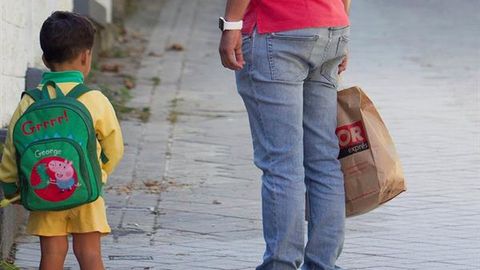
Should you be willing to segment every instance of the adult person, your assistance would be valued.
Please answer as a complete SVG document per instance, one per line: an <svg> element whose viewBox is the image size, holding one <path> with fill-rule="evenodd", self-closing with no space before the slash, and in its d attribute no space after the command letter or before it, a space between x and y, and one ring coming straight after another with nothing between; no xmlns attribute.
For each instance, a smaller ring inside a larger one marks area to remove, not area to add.
<svg viewBox="0 0 480 270"><path fill-rule="evenodd" d="M344 237L345 210L343 178L338 159L339 147L335 133L337 108L337 78L339 73L345 70L347 62L346 53L349 36L349 24L348 13L350 0L227 0L225 17L220 19L220 27L223 31L219 48L222 63L225 67L236 71L237 87L247 109L253 141L255 165L262 170L262 205L263 229L266 246L263 262L256 270L288 270L301 268L307 270L324 270L341 269L334 264L341 251ZM309 205L308 240L305 247L304 237L305 191Z"/></svg>

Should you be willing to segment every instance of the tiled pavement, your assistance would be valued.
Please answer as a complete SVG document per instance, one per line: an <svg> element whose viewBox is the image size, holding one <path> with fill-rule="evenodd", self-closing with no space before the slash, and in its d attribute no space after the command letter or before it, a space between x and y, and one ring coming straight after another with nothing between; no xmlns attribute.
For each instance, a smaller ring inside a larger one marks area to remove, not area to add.
<svg viewBox="0 0 480 270"><path fill-rule="evenodd" d="M106 193L109 220L114 232L103 240L103 254L108 269L253 269L260 260L263 252L259 197L259 173L251 163L251 150L247 119L240 99L235 91L233 74L221 68L217 54L218 34L215 24L216 17L223 13L224 0L169 0L163 7L142 63L132 105L140 107L151 106L152 115L148 123L122 122L127 145L125 158L109 184L113 189ZM480 21L476 13L480 7L478 1L414 0L395 1L366 0L353 2L352 15L351 60L344 85L358 84L366 90L379 108L396 142L408 182L408 191L386 205L366 215L349 219L345 245L339 264L346 269L480 270L480 99L479 95ZM35 238L23 237L18 240L17 266L34 268L38 263L38 243ZM172 43L184 44L186 51L164 51ZM74 258L70 253L66 265L77 270ZM161 85L152 85L151 77L161 77ZM162 53L162 57L148 56L150 51Z"/></svg>

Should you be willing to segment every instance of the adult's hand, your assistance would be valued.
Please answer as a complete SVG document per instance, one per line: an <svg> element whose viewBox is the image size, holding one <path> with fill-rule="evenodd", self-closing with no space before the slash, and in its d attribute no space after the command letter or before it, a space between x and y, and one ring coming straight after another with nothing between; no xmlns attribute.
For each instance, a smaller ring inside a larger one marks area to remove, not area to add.
<svg viewBox="0 0 480 270"><path fill-rule="evenodd" d="M229 69L234 70L239 70L243 68L245 62L244 61L242 50L242 35L240 30L227 30L222 32L222 35L219 47L219 51L222 63L223 66Z"/></svg>
<svg viewBox="0 0 480 270"><path fill-rule="evenodd" d="M341 63L339 64L338 69L338 74L340 74L344 71L346 70L348 62L348 55L346 55L343 59Z"/></svg>

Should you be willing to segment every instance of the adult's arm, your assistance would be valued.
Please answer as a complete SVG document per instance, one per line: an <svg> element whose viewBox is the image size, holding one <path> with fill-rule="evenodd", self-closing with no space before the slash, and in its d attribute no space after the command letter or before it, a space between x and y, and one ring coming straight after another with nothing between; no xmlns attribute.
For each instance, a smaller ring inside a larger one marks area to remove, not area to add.
<svg viewBox="0 0 480 270"><path fill-rule="evenodd" d="M224 67L234 70L239 70L243 68L244 62L242 51L242 41L241 30L227 30L223 31L219 47L219 51L222 63ZM230 21L238 21L242 20L250 0L228 0L226 4L225 17L224 15L225 20Z"/></svg>
<svg viewBox="0 0 480 270"><path fill-rule="evenodd" d="M349 15L350 9L351 0L342 0L345 10L345 11L347 14L348 15Z"/></svg>

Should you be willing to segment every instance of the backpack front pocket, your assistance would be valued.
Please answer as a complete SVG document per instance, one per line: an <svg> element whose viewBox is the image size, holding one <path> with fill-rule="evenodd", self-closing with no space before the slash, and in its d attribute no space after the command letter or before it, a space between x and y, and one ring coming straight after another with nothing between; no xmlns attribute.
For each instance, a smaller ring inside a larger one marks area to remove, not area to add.
<svg viewBox="0 0 480 270"><path fill-rule="evenodd" d="M20 165L21 187L22 204L31 211L40 210L62 210L74 207L91 201L92 189L90 175L88 171L81 144L72 139L60 138L51 138L37 141L27 146L25 150L21 155Z"/></svg>

